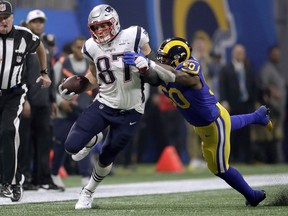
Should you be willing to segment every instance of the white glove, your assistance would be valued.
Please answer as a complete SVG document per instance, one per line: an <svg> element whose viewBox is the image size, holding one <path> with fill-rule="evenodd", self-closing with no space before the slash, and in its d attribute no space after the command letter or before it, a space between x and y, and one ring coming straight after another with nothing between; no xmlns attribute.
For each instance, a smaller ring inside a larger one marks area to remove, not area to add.
<svg viewBox="0 0 288 216"><path fill-rule="evenodd" d="M61 97L67 100L71 100L76 94L77 93L73 92L66 94L68 91L68 89L62 89L62 84L60 84L58 88L59 94L60 92Z"/></svg>
<svg viewBox="0 0 288 216"><path fill-rule="evenodd" d="M145 73L149 68L148 60L145 58L141 56L138 56L135 60L135 64L137 68L138 68L141 73Z"/></svg>

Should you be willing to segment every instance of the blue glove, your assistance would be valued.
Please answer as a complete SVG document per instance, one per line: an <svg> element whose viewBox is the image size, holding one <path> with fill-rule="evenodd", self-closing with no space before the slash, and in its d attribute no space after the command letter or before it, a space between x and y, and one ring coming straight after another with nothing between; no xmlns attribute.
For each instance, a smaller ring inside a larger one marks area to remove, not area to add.
<svg viewBox="0 0 288 216"><path fill-rule="evenodd" d="M140 54L133 52L126 52L125 54L124 52L123 58L124 59L122 59L125 64L130 65L136 66L135 59L136 61L137 57L141 56L146 58L146 57Z"/></svg>

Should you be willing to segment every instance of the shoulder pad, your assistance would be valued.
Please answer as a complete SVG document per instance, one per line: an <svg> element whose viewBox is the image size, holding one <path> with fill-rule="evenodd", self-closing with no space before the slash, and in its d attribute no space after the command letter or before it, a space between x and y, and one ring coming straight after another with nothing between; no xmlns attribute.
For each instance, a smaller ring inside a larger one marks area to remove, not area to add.
<svg viewBox="0 0 288 216"><path fill-rule="evenodd" d="M180 70L186 73L194 75L198 74L200 70L200 66L201 67L199 62L195 60L191 59L187 60L186 60L179 65L178 66L176 69Z"/></svg>

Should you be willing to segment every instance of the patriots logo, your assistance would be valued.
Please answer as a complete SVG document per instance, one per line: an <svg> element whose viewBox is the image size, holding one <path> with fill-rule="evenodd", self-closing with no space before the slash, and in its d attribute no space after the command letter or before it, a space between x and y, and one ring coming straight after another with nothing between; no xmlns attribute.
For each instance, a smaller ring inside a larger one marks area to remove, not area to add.
<svg viewBox="0 0 288 216"><path fill-rule="evenodd" d="M113 7L112 9L109 5L109 7L105 8L105 11L109 13L113 12Z"/></svg>
<svg viewBox="0 0 288 216"><path fill-rule="evenodd" d="M6 5L4 4L0 4L0 9L1 13L2 11L6 11Z"/></svg>

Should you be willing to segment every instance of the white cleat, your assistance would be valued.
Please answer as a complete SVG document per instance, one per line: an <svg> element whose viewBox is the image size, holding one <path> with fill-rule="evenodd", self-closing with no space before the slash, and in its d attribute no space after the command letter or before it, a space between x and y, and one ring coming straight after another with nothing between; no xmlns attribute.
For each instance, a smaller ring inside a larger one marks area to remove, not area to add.
<svg viewBox="0 0 288 216"><path fill-rule="evenodd" d="M93 192L90 191L85 188L83 188L80 193L80 196L75 206L75 209L90 209L92 208L93 198Z"/></svg>
<svg viewBox="0 0 288 216"><path fill-rule="evenodd" d="M102 141L103 137L103 133L101 131L100 133L93 137L84 148L80 150L77 154L73 155L72 154L72 159L75 161L79 161L86 157L93 148L94 147L101 141Z"/></svg>

